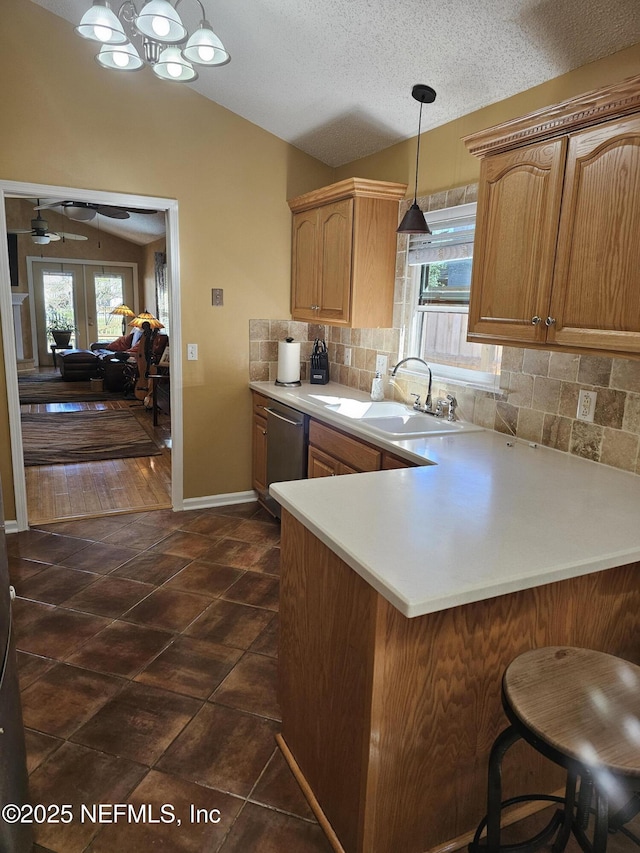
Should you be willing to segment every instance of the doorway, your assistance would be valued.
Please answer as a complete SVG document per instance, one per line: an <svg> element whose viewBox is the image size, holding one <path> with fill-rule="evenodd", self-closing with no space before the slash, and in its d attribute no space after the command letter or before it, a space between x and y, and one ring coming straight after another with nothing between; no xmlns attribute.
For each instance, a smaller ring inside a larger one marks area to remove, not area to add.
<svg viewBox="0 0 640 853"><path fill-rule="evenodd" d="M172 442L171 465L171 504L175 510L183 509L183 467L181 369L180 296L177 202L171 199L92 191L73 188L32 184L0 180L0 226L7 232L5 201L9 198L31 198L35 197L72 198L80 202L160 211L165 215L167 227L166 237L167 278L170 283L171 347L171 424ZM16 521L8 524L9 529L28 529L25 470L23 464L23 449L20 418L20 402L15 358L16 348L13 320L12 297L8 252L3 250L0 254L0 320L2 331L10 432L11 468L13 473ZM110 288L118 288L120 271L105 266L104 275L97 278L83 270L81 286L78 271L74 269L68 295L69 308L77 315L79 306L84 305L87 321L78 323L77 344L92 338L90 317L97 332L100 327L100 295L96 291L102 288L108 296ZM42 354L50 363L45 341L40 343ZM62 281L63 287L70 283L66 275ZM41 311L45 316L44 296Z"/></svg>

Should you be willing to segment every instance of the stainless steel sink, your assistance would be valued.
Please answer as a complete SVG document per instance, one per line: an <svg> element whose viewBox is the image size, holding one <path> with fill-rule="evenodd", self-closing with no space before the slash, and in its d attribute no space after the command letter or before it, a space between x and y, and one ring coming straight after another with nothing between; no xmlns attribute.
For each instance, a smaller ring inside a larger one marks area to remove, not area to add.
<svg viewBox="0 0 640 853"><path fill-rule="evenodd" d="M470 423L459 421L450 422L443 418L437 418L424 414L417 413L400 416L376 417L367 418L366 426L371 429L394 439L405 439L429 436L459 434L463 432L479 431L483 428Z"/></svg>

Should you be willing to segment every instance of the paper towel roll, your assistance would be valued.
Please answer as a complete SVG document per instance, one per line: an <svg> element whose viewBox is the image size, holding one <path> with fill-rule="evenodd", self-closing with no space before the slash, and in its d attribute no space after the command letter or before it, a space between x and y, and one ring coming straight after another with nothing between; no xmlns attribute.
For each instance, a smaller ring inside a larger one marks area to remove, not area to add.
<svg viewBox="0 0 640 853"><path fill-rule="evenodd" d="M300 381L300 342L296 342L291 339L278 342L278 356L277 379L277 383L296 383Z"/></svg>

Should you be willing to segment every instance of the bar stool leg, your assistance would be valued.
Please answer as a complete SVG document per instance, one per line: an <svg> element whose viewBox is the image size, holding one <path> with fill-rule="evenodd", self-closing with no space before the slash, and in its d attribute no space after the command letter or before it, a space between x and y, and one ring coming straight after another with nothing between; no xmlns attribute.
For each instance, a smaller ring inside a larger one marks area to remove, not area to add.
<svg viewBox="0 0 640 853"><path fill-rule="evenodd" d="M605 853L607 847L608 827L608 798L606 793L600 791L594 784L596 807L596 815L593 840L593 853Z"/></svg>
<svg viewBox="0 0 640 853"><path fill-rule="evenodd" d="M568 770L565 791L564 811L562 824L560 830L552 847L552 853L562 853L567 845L571 834L573 822L576 797L577 782L578 774L572 770Z"/></svg>
<svg viewBox="0 0 640 853"><path fill-rule="evenodd" d="M491 751L489 761L487 807L487 853L499 853L500 847L500 833L502 790L502 759L510 747L521 737L514 727L510 726L501 733L495 741Z"/></svg>

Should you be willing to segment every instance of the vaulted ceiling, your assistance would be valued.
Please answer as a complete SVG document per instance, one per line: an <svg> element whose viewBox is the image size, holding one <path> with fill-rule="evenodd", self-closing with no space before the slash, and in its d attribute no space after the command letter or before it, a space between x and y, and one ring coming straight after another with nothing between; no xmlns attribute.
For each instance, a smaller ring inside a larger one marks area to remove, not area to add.
<svg viewBox="0 0 640 853"><path fill-rule="evenodd" d="M418 0L324 0L314 3L297 0L202 0L210 22L233 58L227 66L203 70L193 86L198 92L333 167L372 153L417 133L418 104L410 97L413 83L426 83L437 89L437 101L423 112L423 131L529 88L640 41L640 7L637 0L444 0L439 3ZM33 0L76 25L90 4L90 0ZM178 11L191 29L199 22L197 1L183 0ZM116 0L111 4L116 12L120 3Z"/></svg>

